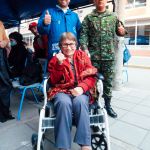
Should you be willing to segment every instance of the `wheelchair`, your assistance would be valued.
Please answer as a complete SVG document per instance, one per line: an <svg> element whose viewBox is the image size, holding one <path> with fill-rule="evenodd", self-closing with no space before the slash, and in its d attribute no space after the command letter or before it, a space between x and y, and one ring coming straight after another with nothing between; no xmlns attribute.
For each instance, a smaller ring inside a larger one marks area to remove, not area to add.
<svg viewBox="0 0 150 150"><path fill-rule="evenodd" d="M98 77L97 85L98 97L94 104L90 104L89 109L90 123L91 131L92 129L91 136L91 142L92 150L110 150L110 143L109 130L107 113L105 109L102 105L100 101L102 100L103 89L103 85L102 80L103 80L103 76L99 74ZM44 141L46 137L45 135L47 130L50 129L54 128L55 118L53 104L51 101L47 101L47 93L48 77L44 82L44 105L40 111L39 123L38 136L37 134L33 134L31 138L32 146L33 150L45 150L44 147Z"/></svg>

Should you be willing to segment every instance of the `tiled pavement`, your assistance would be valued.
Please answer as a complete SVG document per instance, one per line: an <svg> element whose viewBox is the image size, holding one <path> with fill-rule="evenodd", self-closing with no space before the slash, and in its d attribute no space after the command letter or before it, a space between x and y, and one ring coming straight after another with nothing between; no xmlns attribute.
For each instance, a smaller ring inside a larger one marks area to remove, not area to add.
<svg viewBox="0 0 150 150"><path fill-rule="evenodd" d="M118 114L118 119L113 119L109 118L110 133L111 139L111 150L150 150L150 92L145 90L141 90L123 87L121 91L113 91L113 97L112 104ZM31 137L33 133L37 133L38 127L38 108L42 106L42 103L36 104L31 100L27 100L32 98L31 96L24 101L23 108L21 117L21 121L13 120L9 121L5 123L0 123L0 150L32 150ZM19 103L19 96L16 91L14 95L11 99L11 109L14 116L16 117L17 112ZM55 150L53 143L54 143L53 133L52 129L47 133L49 136L45 143L46 147L46 150ZM74 143L71 150L79 150L79 147Z"/></svg>
<svg viewBox="0 0 150 150"><path fill-rule="evenodd" d="M114 107L118 113L118 119L115 120L109 119L110 125L110 133L112 141L112 148L114 150L150 150L150 95L149 91L145 91L134 89L125 88L120 91L114 91L114 96L113 103ZM117 147L113 147L114 145Z"/></svg>

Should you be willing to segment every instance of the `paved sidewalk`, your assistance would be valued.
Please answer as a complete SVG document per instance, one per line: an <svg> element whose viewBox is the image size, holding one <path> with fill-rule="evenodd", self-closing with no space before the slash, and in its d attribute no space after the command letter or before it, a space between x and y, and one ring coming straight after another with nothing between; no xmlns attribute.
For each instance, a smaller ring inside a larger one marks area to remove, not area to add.
<svg viewBox="0 0 150 150"><path fill-rule="evenodd" d="M118 119L115 120L110 118L109 120L110 128L110 132L112 144L111 143L112 149L113 150L149 150L150 148L150 92L145 90L140 90L128 88L124 88L120 91L114 91L114 95L113 102L114 107L118 113Z"/></svg>
<svg viewBox="0 0 150 150"><path fill-rule="evenodd" d="M134 67L141 68L150 69L150 57L146 57L136 56L132 56L128 63L129 68L130 67Z"/></svg>
<svg viewBox="0 0 150 150"><path fill-rule="evenodd" d="M145 90L140 90L129 88L124 87L121 91L114 91L113 98L113 105L118 114L118 119L113 119L109 118L110 133L111 139L111 150L150 150L150 92ZM32 150L32 146L30 140L33 133L37 133L38 129L38 108L42 106L42 103L38 104L38 105L31 101L26 99L24 103L22 112L21 121L12 120L5 123L0 123L0 150ZM15 92L15 96L13 98L12 96L11 107L14 116L16 117L17 112L19 103L19 98L18 100L19 95ZM50 137L46 143L47 150L52 149L50 150L55 150L53 143L54 143L53 132L51 129L49 132ZM73 144L73 150L79 150L79 147L75 144Z"/></svg>

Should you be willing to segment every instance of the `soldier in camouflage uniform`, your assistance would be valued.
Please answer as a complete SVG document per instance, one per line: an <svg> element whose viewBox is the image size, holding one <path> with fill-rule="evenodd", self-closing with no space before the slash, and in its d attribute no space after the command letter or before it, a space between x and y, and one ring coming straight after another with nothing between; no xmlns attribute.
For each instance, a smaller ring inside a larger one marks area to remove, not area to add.
<svg viewBox="0 0 150 150"><path fill-rule="evenodd" d="M105 102L105 107L108 115L114 118L118 117L117 116L117 115L112 108L110 104L112 95L112 83L114 76L114 72L115 52L115 43L114 43L116 35L120 36L124 36L126 32L123 26L118 22L117 18L113 13L109 12L106 10L106 6L107 0L94 0L95 6L96 4L96 9L90 14L87 15L84 19L82 23L82 28L81 32L80 39L81 48L87 52L87 54L90 54L93 65L98 68L99 72L103 74L104 78L104 91L103 95Z"/></svg>

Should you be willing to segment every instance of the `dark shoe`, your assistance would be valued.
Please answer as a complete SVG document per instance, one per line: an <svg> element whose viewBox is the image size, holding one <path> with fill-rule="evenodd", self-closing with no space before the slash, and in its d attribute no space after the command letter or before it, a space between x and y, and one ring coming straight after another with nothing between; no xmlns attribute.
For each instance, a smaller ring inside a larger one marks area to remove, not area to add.
<svg viewBox="0 0 150 150"><path fill-rule="evenodd" d="M7 120L4 116L0 116L0 122L3 123L7 121Z"/></svg>
<svg viewBox="0 0 150 150"><path fill-rule="evenodd" d="M10 111L6 113L4 113L4 118L5 116L6 120L11 120L16 118L12 116L11 111Z"/></svg>
<svg viewBox="0 0 150 150"><path fill-rule="evenodd" d="M11 120L16 118L14 117L10 114L7 116L7 120Z"/></svg>
<svg viewBox="0 0 150 150"><path fill-rule="evenodd" d="M111 106L107 107L105 107L106 110L108 115L113 118L117 118L117 113L113 110Z"/></svg>
<svg viewBox="0 0 150 150"><path fill-rule="evenodd" d="M15 119L15 117L11 116L10 116L7 118L2 117L4 118L1 117L0 119L0 122L3 123L9 120Z"/></svg>

